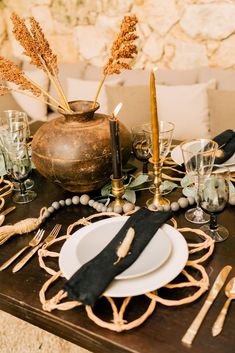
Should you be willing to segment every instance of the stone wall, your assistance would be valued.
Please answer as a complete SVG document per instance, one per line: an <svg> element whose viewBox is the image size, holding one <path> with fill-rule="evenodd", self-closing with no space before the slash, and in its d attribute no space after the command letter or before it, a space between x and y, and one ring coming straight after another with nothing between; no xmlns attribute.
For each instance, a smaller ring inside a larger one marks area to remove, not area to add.
<svg viewBox="0 0 235 353"><path fill-rule="evenodd" d="M202 66L229 68L235 68L235 0L68 0L0 0L0 16L5 20L0 22L0 40L1 54L8 57L12 55L22 58L22 48L13 40L11 32L10 14L13 10L22 16L34 16L41 24L48 39L58 56L60 62L74 62L85 61L101 67L107 58L109 50L122 18L126 13L135 13L139 19L138 30L139 37L138 41L139 53L135 63L135 68L146 68L154 66L178 69L184 69Z"/></svg>

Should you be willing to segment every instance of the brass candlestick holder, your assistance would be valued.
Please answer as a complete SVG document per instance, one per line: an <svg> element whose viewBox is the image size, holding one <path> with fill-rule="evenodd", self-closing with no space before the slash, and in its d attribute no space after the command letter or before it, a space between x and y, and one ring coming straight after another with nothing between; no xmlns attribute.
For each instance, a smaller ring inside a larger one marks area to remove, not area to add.
<svg viewBox="0 0 235 353"><path fill-rule="evenodd" d="M156 207L165 205L170 204L170 201L162 196L160 190L160 186L162 181L161 176L161 169L162 167L160 162L154 162L152 158L151 159L150 157L149 162L153 164L153 175L154 179L153 182L155 189L153 198L149 199L146 203L148 207L149 205L153 204Z"/></svg>
<svg viewBox="0 0 235 353"><path fill-rule="evenodd" d="M122 199L122 195L123 196L125 192L125 187L124 189L123 183L124 177L122 176L121 178L117 179L113 178L113 176L111 176L112 186L112 195L115 196L115 199L112 203L111 201L110 207L111 205L114 209L115 206L119 206L123 207L123 206L126 202L126 201Z"/></svg>

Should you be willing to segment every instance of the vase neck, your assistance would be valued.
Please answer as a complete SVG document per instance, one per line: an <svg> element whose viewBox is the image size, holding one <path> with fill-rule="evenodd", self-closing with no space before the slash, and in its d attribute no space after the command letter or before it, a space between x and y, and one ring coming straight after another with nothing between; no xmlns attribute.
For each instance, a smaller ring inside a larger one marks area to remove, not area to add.
<svg viewBox="0 0 235 353"><path fill-rule="evenodd" d="M89 101L77 100L79 101L75 101L69 102L69 105L72 111L71 113L63 113L63 117L64 116L66 121L69 122L78 122L82 123L87 122L93 120L95 111L99 109L100 105L96 101L95 105L93 101Z"/></svg>

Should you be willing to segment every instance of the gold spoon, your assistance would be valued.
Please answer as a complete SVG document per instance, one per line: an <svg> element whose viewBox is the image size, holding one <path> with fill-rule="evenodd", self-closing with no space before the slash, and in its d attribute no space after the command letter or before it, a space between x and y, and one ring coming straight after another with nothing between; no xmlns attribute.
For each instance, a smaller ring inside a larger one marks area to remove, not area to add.
<svg viewBox="0 0 235 353"><path fill-rule="evenodd" d="M16 208L17 207L13 206L9 208L0 213L0 226L2 225L5 219L5 216Z"/></svg>
<svg viewBox="0 0 235 353"><path fill-rule="evenodd" d="M218 316L212 328L212 334L213 336L217 336L222 330L226 315L232 299L235 299L235 277L233 277L227 284L225 288L225 293L228 298L225 303Z"/></svg>

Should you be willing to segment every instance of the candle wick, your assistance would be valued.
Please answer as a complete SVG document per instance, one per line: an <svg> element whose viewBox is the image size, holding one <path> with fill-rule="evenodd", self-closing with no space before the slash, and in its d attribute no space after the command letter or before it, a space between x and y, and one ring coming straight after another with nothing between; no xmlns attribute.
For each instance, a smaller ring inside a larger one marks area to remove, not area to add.
<svg viewBox="0 0 235 353"><path fill-rule="evenodd" d="M117 121L118 120L116 116L112 113L112 114L109 119L113 121Z"/></svg>

